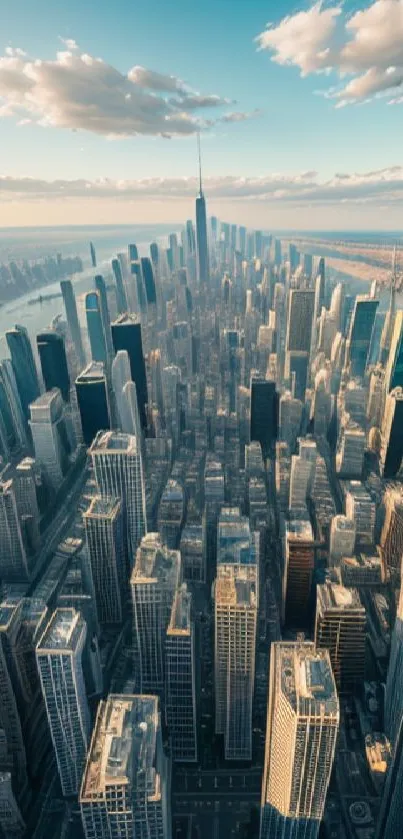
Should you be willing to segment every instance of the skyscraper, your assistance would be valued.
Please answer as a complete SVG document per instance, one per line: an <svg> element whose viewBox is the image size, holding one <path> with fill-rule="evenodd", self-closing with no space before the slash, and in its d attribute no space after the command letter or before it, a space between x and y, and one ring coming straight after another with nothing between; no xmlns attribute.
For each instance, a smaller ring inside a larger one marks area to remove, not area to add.
<svg viewBox="0 0 403 839"><path fill-rule="evenodd" d="M89 507L83 514L96 600L97 613L101 625L116 624L123 622L127 597L126 569L122 513L122 504L119 498L105 498L96 495L92 500Z"/></svg>
<svg viewBox="0 0 403 839"><path fill-rule="evenodd" d="M265 753L261 808L260 839L317 839L322 818L334 759L339 722L339 704L328 651L315 651L314 643L278 642L271 645L270 676Z"/></svg>
<svg viewBox="0 0 403 839"><path fill-rule="evenodd" d="M403 796L403 721L400 717L400 723L394 746L394 750L393 759L385 782L379 815L375 834L375 839L400 839L402 822L401 819L401 804Z"/></svg>
<svg viewBox="0 0 403 839"><path fill-rule="evenodd" d="M261 445L264 458L268 456L277 438L278 428L278 396L275 383L252 375L251 383L250 437L251 441L258 441Z"/></svg>
<svg viewBox="0 0 403 839"><path fill-rule="evenodd" d="M122 271L119 259L115 258L111 263L116 285L117 299L118 312L121 314L128 311L128 306L126 292L123 279Z"/></svg>
<svg viewBox="0 0 403 839"><path fill-rule="evenodd" d="M148 533L142 540L138 549L131 579L131 586L133 609L133 633L134 651L137 673L142 692L162 694L165 684L165 649L166 633L170 620L173 603L180 581L180 552L170 550L163 545L158 533Z"/></svg>
<svg viewBox="0 0 403 839"><path fill-rule="evenodd" d="M39 386L37 372L31 345L26 327L16 325L13 329L6 331L6 339L10 354L21 404L26 420L29 420L29 406L39 395Z"/></svg>
<svg viewBox="0 0 403 839"><path fill-rule="evenodd" d="M18 390L12 363L10 359L5 359L0 361L0 412L2 431L2 435L4 439L4 445L8 452L13 453L27 446L27 441L26 424Z"/></svg>
<svg viewBox="0 0 403 839"><path fill-rule="evenodd" d="M315 290L311 289L291 289L290 292L286 342L286 349L288 352L293 351L310 353L315 300Z"/></svg>
<svg viewBox="0 0 403 839"><path fill-rule="evenodd" d="M387 395L386 400L381 429L381 462L384 478L388 479L396 477L401 467L403 456L403 387L397 387Z"/></svg>
<svg viewBox="0 0 403 839"><path fill-rule="evenodd" d="M99 296L100 305L106 345L107 357L109 361L112 356L113 350L112 346L111 327L109 309L106 284L102 275L99 274L95 276L95 288Z"/></svg>
<svg viewBox="0 0 403 839"><path fill-rule="evenodd" d="M114 398L114 423L118 429L124 430L123 425L125 416L126 406L126 402L123 391L126 384L131 381L131 373L128 353L123 350L119 350L116 354L111 367L111 380Z"/></svg>
<svg viewBox="0 0 403 839"><path fill-rule="evenodd" d="M59 608L54 611L37 645L36 654L38 668L60 779L63 795L68 796L78 795L85 762L90 729L90 721L82 665L82 658L86 635L86 624L80 614L73 609L65 609Z"/></svg>
<svg viewBox="0 0 403 839"><path fill-rule="evenodd" d="M18 510L14 489L14 483L12 479L4 481L0 479L0 578L5 582L26 581L29 576L29 567Z"/></svg>
<svg viewBox="0 0 403 839"><path fill-rule="evenodd" d="M85 365L85 356L82 339L80 326L78 318L76 301L72 284L71 279L65 279L60 282L61 290L65 307L67 322L71 339L77 358L81 370Z"/></svg>
<svg viewBox="0 0 403 839"><path fill-rule="evenodd" d="M0 728L3 734L2 747L6 752L5 756L11 770L16 791L22 793L27 780L26 769L26 753L21 722L18 710L17 700L10 672L10 656L8 638L9 629L18 604L5 601L0 604L0 689L1 693L0 712Z"/></svg>
<svg viewBox="0 0 403 839"><path fill-rule="evenodd" d="M65 402L69 401L70 385L70 380L67 362L64 337L54 329L49 329L42 332L37 335L37 347L41 365L41 369L46 391L50 391L54 388L59 388Z"/></svg>
<svg viewBox="0 0 403 839"><path fill-rule="evenodd" d="M214 590L215 632L214 678L216 707L215 714L215 733L224 735L225 760L252 760L252 711L254 688L258 599L257 565L222 564L217 566L217 574Z"/></svg>
<svg viewBox="0 0 403 839"><path fill-rule="evenodd" d="M107 365L108 356L106 338L106 329L103 316L100 297L98 291L91 291L86 294L85 300L87 327L90 344L92 361L97 362L101 362Z"/></svg>
<svg viewBox="0 0 403 839"><path fill-rule="evenodd" d="M355 300L346 347L346 362L349 367L350 376L362 378L366 369L371 342L374 324L379 301L363 295L358 295Z"/></svg>
<svg viewBox="0 0 403 839"><path fill-rule="evenodd" d="M142 428L145 429L147 426L146 406L148 401L147 382L142 343L141 324L139 320L134 316L126 313L120 316L117 320L112 323L112 337L114 349L116 353L120 350L125 350L128 354L130 363L131 377L136 386L137 394L138 406Z"/></svg>
<svg viewBox="0 0 403 839"><path fill-rule="evenodd" d="M330 529L329 556L329 565L338 567L340 560L344 557L349 557L353 555L356 535L355 526L354 522L343 515L337 515L332 518Z"/></svg>
<svg viewBox="0 0 403 839"><path fill-rule="evenodd" d="M193 762L197 761L197 711L196 662L195 632L192 614L192 597L184 583L177 591L173 603L166 638L166 689L165 702L168 728L171 741L173 761Z"/></svg>
<svg viewBox="0 0 403 839"><path fill-rule="evenodd" d="M110 415L110 409L108 387L103 363L99 362L91 362L82 372L77 378L75 383L76 389L78 406L80 414L84 443L89 447L99 431L109 429L111 424Z"/></svg>
<svg viewBox="0 0 403 839"><path fill-rule="evenodd" d="M139 441L133 436L122 432L104 432L100 431L95 438L90 449L95 476L100 493L103 497L120 498L122 502L123 520L129 554L129 561L132 566L141 537L146 533L146 519L145 490Z"/></svg>
<svg viewBox="0 0 403 839"><path fill-rule="evenodd" d="M31 417L29 422L35 451L35 459L44 471L47 480L53 491L58 491L68 467L68 456L71 451L66 428L64 405L59 388L53 388L37 398L30 406Z"/></svg>
<svg viewBox="0 0 403 839"><path fill-rule="evenodd" d="M287 623L296 626L304 624L308 616L308 608L310 599L314 567L315 552L312 527L307 514L305 518L297 518L286 521L284 570L283 579L283 606Z"/></svg>
<svg viewBox="0 0 403 839"><path fill-rule="evenodd" d="M387 677L384 708L385 720L385 731L393 746L397 747L400 727L403 717L403 586L401 586L396 617L391 640L390 656Z"/></svg>
<svg viewBox="0 0 403 839"><path fill-rule="evenodd" d="M150 257L141 257L141 268L143 279L148 309L151 306L156 306L157 302L157 295L156 286L153 268Z"/></svg>
<svg viewBox="0 0 403 839"><path fill-rule="evenodd" d="M340 585L328 582L317 586L317 599L315 633L315 640L316 648L328 650L336 684L339 692L346 693L352 692L364 683L365 675L366 645L366 612L357 590L353 588L346 588Z"/></svg>
<svg viewBox="0 0 403 839"><path fill-rule="evenodd" d="M166 839L171 835L171 823L169 786L170 772L169 764L163 753L162 736L157 697L125 694L121 695L110 694L107 699L100 702L80 791L80 806L85 839L111 839L116 836L140 839Z"/></svg>
<svg viewBox="0 0 403 839"><path fill-rule="evenodd" d="M403 387L403 311L399 310L396 314L392 336L390 349L386 365L385 382L385 386L386 394L397 387Z"/></svg>
<svg viewBox="0 0 403 839"><path fill-rule="evenodd" d="M200 285L207 283L209 279L209 257L208 248L207 225L206 203L203 191L202 184L201 158L200 151L200 139L198 136L199 162L199 193L196 199L196 233L197 255L197 278Z"/></svg>

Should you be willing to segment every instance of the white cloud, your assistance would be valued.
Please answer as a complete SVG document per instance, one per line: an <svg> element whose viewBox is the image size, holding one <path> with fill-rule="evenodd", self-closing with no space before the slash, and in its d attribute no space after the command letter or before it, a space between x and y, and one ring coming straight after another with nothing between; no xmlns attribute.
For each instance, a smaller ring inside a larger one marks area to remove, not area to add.
<svg viewBox="0 0 403 839"><path fill-rule="evenodd" d="M73 39L69 38L65 38L61 36L59 36L59 40L64 44L66 48L70 51L78 50L78 46L77 42Z"/></svg>
<svg viewBox="0 0 403 839"><path fill-rule="evenodd" d="M259 109L255 109L250 112L243 112L237 111L233 112L229 112L225 114L221 117L221 122L228 123L237 123L252 119L262 115L262 111Z"/></svg>
<svg viewBox="0 0 403 839"><path fill-rule="evenodd" d="M76 43L71 39L61 39L68 49L58 52L54 60L28 59L21 50L9 48L0 60L0 117L14 115L20 125L29 120L40 125L87 131L106 136L123 137L139 135L186 136L211 126L214 121L195 115L199 109L214 109L230 104L231 100L212 94L203 94L191 90L176 76L164 75L136 65L124 74L101 59L79 52Z"/></svg>
<svg viewBox="0 0 403 839"><path fill-rule="evenodd" d="M337 173L329 181L321 181L316 172L309 171L296 175L275 173L255 178L233 176L204 178L204 186L208 199L220 199L268 202L276 205L301 206L339 205L341 203L394 205L401 202L403 197L403 165L365 173ZM117 180L103 179L92 181L81 179L70 181L61 179L53 181L24 177L0 176L0 202L36 200L83 200L118 199L122 201L132 201L193 199L198 187L197 178L149 178L138 180Z"/></svg>
<svg viewBox="0 0 403 839"><path fill-rule="evenodd" d="M278 63L297 66L303 76L313 73L334 72L340 77L340 85L324 91L325 95L338 101L337 106L368 101L394 92L403 84L403 0L376 0L365 8L348 17L346 8L341 3L326 8L323 2L317 2L308 11L285 17L277 26L270 25L257 39L261 49L269 50L272 54L272 60ZM400 97L390 101L400 103Z"/></svg>

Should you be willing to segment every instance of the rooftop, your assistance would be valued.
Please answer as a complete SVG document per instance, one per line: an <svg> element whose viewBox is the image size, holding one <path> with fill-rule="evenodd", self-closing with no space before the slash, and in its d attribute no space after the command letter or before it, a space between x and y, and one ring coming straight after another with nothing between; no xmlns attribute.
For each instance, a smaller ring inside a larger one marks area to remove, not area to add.
<svg viewBox="0 0 403 839"><path fill-rule="evenodd" d="M286 536L292 541L314 541L312 526L310 520L307 518L296 519L298 518L293 518L286 522Z"/></svg>
<svg viewBox="0 0 403 839"><path fill-rule="evenodd" d="M365 614L365 609L361 602L357 589L353 588L347 588L336 583L329 582L317 586L317 594L318 606L327 611L332 610L339 611L356 611Z"/></svg>
<svg viewBox="0 0 403 839"><path fill-rule="evenodd" d="M121 326L140 325L140 320L136 314L126 312L121 314L112 322L111 326Z"/></svg>
<svg viewBox="0 0 403 839"><path fill-rule="evenodd" d="M138 777L142 788L140 792L144 800L144 783L147 799L158 799L160 795L160 778L155 769L157 732L159 728L158 698L154 696L138 695L111 695L106 700L100 702L84 773L80 795L80 802L90 801L106 795L108 787L132 783L136 794L136 785Z"/></svg>
<svg viewBox="0 0 403 839"><path fill-rule="evenodd" d="M100 431L96 436L91 446L90 451L91 455L106 453L117 453L137 454L137 444L136 437L133 435L118 431Z"/></svg>
<svg viewBox="0 0 403 839"><path fill-rule="evenodd" d="M82 371L76 379L76 383L88 383L100 381L105 381L105 373L104 366L103 362L91 361Z"/></svg>
<svg viewBox="0 0 403 839"><path fill-rule="evenodd" d="M174 599L171 612L170 622L167 630L168 635L189 635L191 628L191 607L192 599L191 594L188 590L186 584L183 584L178 590Z"/></svg>
<svg viewBox="0 0 403 839"><path fill-rule="evenodd" d="M121 500L118 498L113 498L96 495L92 499L88 508L83 514L84 518L114 519L120 511L121 507Z"/></svg>
<svg viewBox="0 0 403 839"><path fill-rule="evenodd" d="M180 552L175 550L171 550L162 544L160 537L158 533L148 533L142 539L140 545L137 550L136 559L131 578L131 584L134 585L157 580L165 583L172 584L172 588L175 590L179 582L180 572Z"/></svg>
<svg viewBox="0 0 403 839"><path fill-rule="evenodd" d="M339 703L328 651L324 650L317 650L312 642L276 642L271 646L275 656L276 689L282 692L298 716L324 716L338 718L339 714Z"/></svg>
<svg viewBox="0 0 403 839"><path fill-rule="evenodd" d="M252 609L257 609L257 570L256 565L236 565L226 564L218 566L215 587L215 598L216 604L221 606L228 605L236 607L248 607Z"/></svg>
<svg viewBox="0 0 403 839"><path fill-rule="evenodd" d="M37 649L39 653L50 651L55 651L60 652L65 651L74 652L85 625L84 621L79 612L72 608L57 608L53 613L38 643Z"/></svg>

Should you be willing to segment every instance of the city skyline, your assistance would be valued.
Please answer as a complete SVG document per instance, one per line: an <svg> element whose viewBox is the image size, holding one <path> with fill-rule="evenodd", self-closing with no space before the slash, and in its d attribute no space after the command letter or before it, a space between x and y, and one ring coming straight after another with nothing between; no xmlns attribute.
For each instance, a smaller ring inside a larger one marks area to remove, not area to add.
<svg viewBox="0 0 403 839"><path fill-rule="evenodd" d="M35 6L28 0L18 0L0 22L4 40L0 52L0 122L5 161L0 178L0 226L172 222L188 217L197 181L196 132L201 131L205 190L211 213L251 226L303 229L400 229L399 201L403 183L399 144L402 125L400 88L402 76L403 0L383 0L321 4L253 0L247 7L209 0L195 11L179 0L166 7L156 0L138 2L135 9L122 0L113 14L104 3L83 15L77 2L45 14L46 0ZM29 23L24 34L20 33L19 14Z"/></svg>

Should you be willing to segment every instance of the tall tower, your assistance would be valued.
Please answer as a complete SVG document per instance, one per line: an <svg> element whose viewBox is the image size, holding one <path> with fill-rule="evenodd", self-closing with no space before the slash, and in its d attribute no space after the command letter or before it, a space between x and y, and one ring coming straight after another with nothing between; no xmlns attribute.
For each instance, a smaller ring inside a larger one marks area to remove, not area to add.
<svg viewBox="0 0 403 839"><path fill-rule="evenodd" d="M92 500L89 507L83 515L95 593L97 612L101 625L116 624L123 623L126 602L126 570L121 501L116 498L104 498L96 495Z"/></svg>
<svg viewBox="0 0 403 839"><path fill-rule="evenodd" d="M92 361L106 364L108 359L108 355L106 339L106 327L104 321L101 304L101 300L98 291L91 291L86 294L85 300L87 327L90 344Z"/></svg>
<svg viewBox="0 0 403 839"><path fill-rule="evenodd" d="M82 665L82 657L86 636L86 624L79 612L68 608L58 608L54 612L39 641L36 650L37 663L62 789L63 795L68 796L78 795L85 762L90 729L90 721Z"/></svg>
<svg viewBox="0 0 403 839"><path fill-rule="evenodd" d="M6 449L10 452L15 452L22 448L26 448L27 443L26 424L18 390L16 380L12 363L10 359L5 359L0 361L0 410L2 434L2 438Z"/></svg>
<svg viewBox="0 0 403 839"><path fill-rule="evenodd" d="M385 383L385 390L387 394L396 387L403 387L403 310L399 310L396 314L388 359L386 364Z"/></svg>
<svg viewBox="0 0 403 839"><path fill-rule="evenodd" d="M28 561L24 543L12 479L4 481L0 480L0 575L2 580L6 582L18 582L27 581L29 574Z"/></svg>
<svg viewBox="0 0 403 839"><path fill-rule="evenodd" d="M89 447L99 431L103 429L109 429L111 424L108 386L106 378L104 364L100 362L92 362L80 373L75 382L78 406L80 414L84 443Z"/></svg>
<svg viewBox="0 0 403 839"><path fill-rule="evenodd" d="M85 356L82 339L80 326L78 318L76 301L72 284L71 279L63 279L60 284L62 294L65 307L67 322L72 343L81 369L85 366Z"/></svg>
<svg viewBox="0 0 403 839"><path fill-rule="evenodd" d="M65 346L64 337L54 329L49 329L42 332L37 335L37 345L41 366L42 374L46 391L50 391L54 388L59 388L65 402L69 401L70 387L70 381Z"/></svg>
<svg viewBox="0 0 403 839"><path fill-rule="evenodd" d="M403 720L403 585L400 590L400 594L398 608L392 635L390 656L387 676L385 700L385 730L388 737L393 745L397 745L398 738L401 721Z"/></svg>
<svg viewBox="0 0 403 839"><path fill-rule="evenodd" d="M199 169L199 193L196 199L196 232L197 254L197 277L200 285L207 283L209 279L209 256L208 249L207 226L206 203L203 191L202 184L201 154L200 147L200 135L198 135Z"/></svg>
<svg viewBox="0 0 403 839"><path fill-rule="evenodd" d="M31 418L29 423L33 439L36 461L44 470L48 481L52 489L58 491L68 466L68 456L70 449L65 420L65 409L60 390L56 387L40 396L30 405Z"/></svg>
<svg viewBox="0 0 403 839"><path fill-rule="evenodd" d="M247 565L223 564L218 566L214 592L215 610L215 695L216 701L215 726L216 734L224 734L225 756L226 760L252 760L252 711L254 688L258 600L258 587L257 568L255 564Z"/></svg>
<svg viewBox="0 0 403 839"><path fill-rule="evenodd" d="M124 284L122 270L121 265L118 258L113 259L111 264L115 279L116 286L117 300L118 310L119 314L121 314L128 311L128 305L126 292Z"/></svg>
<svg viewBox="0 0 403 839"><path fill-rule="evenodd" d="M315 633L315 642L317 649L328 649L337 687L340 692L349 693L364 682L365 676L366 620L366 612L357 590L353 588L346 588L340 585L328 582L317 586L317 599Z"/></svg>
<svg viewBox="0 0 403 839"><path fill-rule="evenodd" d="M262 789L260 839L317 839L324 808L334 758L339 722L339 703L328 651L315 651L314 643L278 642L271 645L270 672L264 769Z"/></svg>
<svg viewBox="0 0 403 839"><path fill-rule="evenodd" d="M141 322L133 315L125 313L117 318L111 325L113 345L116 354L119 350L124 350L128 353L132 380L136 385L138 405L142 428L145 429L147 425L146 407L148 399L147 382L144 356L143 352Z"/></svg>
<svg viewBox="0 0 403 839"><path fill-rule="evenodd" d="M161 728L157 697L142 695L118 695L110 694L107 699L100 702L80 791L80 806L85 839L110 839L114 837L135 837L139 839L167 839L171 836L169 792L170 768L163 752Z"/></svg>
<svg viewBox="0 0 403 839"><path fill-rule="evenodd" d="M403 436L402 432L403 418L403 387L397 387L387 395L381 430L381 461L383 472L383 478L388 479L395 478L399 472L401 467L403 456Z"/></svg>
<svg viewBox="0 0 403 839"><path fill-rule="evenodd" d="M379 303L379 301L364 295L358 295L356 298L350 324L350 328L347 342L346 351L347 365L349 365L350 376L362 378L365 373L372 337L375 318Z"/></svg>
<svg viewBox="0 0 403 839"><path fill-rule="evenodd" d="M90 449L90 453L100 494L105 497L120 498L122 502L124 525L129 553L129 561L132 566L140 540L146 532L146 518L145 489L141 457L140 444L136 437L122 432L105 432L99 431Z"/></svg>
<svg viewBox="0 0 403 839"><path fill-rule="evenodd" d="M196 658L194 626L192 616L192 598L185 583L177 592L173 602L171 615L166 637L166 688L165 699L167 720L172 746L172 756L174 761L197 762L196 672Z"/></svg>
<svg viewBox="0 0 403 839"><path fill-rule="evenodd" d="M29 420L29 406L39 395L39 386L37 372L31 345L26 327L17 325L12 329L7 331L6 336L7 344L9 349L22 408L26 419Z"/></svg>
<svg viewBox="0 0 403 839"><path fill-rule="evenodd" d="M380 361L383 366L387 363L390 350L393 333L396 314L396 286L397 274L396 257L397 259L396 247L393 248L390 288L390 296L389 307L385 317L380 343Z"/></svg>

